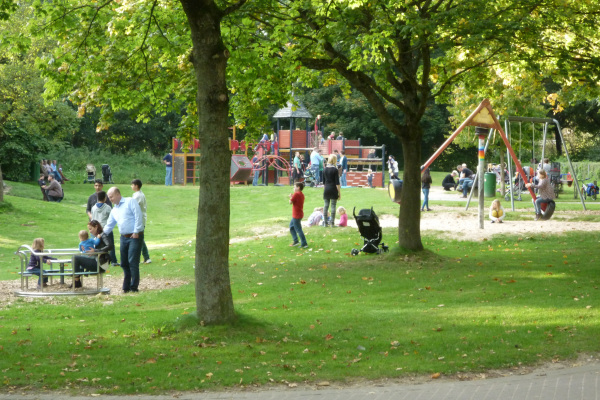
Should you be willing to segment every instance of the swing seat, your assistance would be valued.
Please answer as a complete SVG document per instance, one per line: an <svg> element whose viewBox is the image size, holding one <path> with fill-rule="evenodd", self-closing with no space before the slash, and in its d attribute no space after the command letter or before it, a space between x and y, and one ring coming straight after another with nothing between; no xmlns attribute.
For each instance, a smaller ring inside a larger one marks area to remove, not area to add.
<svg viewBox="0 0 600 400"><path fill-rule="evenodd" d="M551 200L547 203L543 203L539 206L541 206L542 213L540 219L543 220L549 220L552 216L554 212L556 207L555 202Z"/></svg>

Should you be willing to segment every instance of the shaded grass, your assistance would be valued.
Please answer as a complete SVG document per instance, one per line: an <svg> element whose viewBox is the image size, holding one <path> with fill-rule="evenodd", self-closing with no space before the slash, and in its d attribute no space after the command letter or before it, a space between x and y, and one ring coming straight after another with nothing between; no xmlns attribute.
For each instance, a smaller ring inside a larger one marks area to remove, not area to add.
<svg viewBox="0 0 600 400"><path fill-rule="evenodd" d="M178 390L216 389L223 386L364 378L372 379L438 372L446 374L508 367L573 357L579 352L599 352L598 254L590 252L600 241L598 231L524 238L515 235L484 242L449 241L427 234L422 236L426 251L417 254L394 248L381 256L350 256L350 250L363 244L355 229L308 228L309 252L288 247L288 235L241 241L230 246L230 275L238 322L227 327L202 327L197 324L193 284L125 296L104 296L76 299L16 299L3 307L0 322L0 337L4 382L2 388L68 389L78 393L151 393ZM155 262L142 268L142 279L152 276L193 280L194 240L196 189L143 186L151 207L169 212L151 212L148 238L151 244L168 244L151 254ZM10 209L0 215L0 258L2 279L15 279L14 243L30 242L33 235L43 236L57 247L72 243L85 220L82 204L91 188L77 188L63 204L52 204L9 196ZM270 220L279 228L286 227L291 209L285 200L290 188L237 188L232 189L232 235L241 234ZM376 211L397 213L397 206L391 205L384 190L345 190L342 199L361 208L374 203ZM307 204L319 204L321 191L307 192ZM384 229L384 241L394 242L396 229Z"/></svg>

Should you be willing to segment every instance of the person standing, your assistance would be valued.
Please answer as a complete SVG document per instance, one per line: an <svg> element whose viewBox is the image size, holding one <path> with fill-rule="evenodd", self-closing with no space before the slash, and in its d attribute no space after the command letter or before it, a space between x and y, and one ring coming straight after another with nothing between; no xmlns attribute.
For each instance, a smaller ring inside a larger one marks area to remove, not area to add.
<svg viewBox="0 0 600 400"><path fill-rule="evenodd" d="M393 179L399 180L398 173L399 173L398 164L394 157L395 156L390 155L388 159L388 171L389 169L390 180Z"/></svg>
<svg viewBox="0 0 600 400"><path fill-rule="evenodd" d="M134 193L133 192L132 198L136 199L139 205L143 216L143 231L145 232L145 228L147 223L147 202L144 194L141 190L142 184L141 180L137 179L131 180L131 187ZM144 235L141 240L142 247L141 251L145 265L152 262L149 255L148 249L145 242L145 234Z"/></svg>
<svg viewBox="0 0 600 400"><path fill-rule="evenodd" d="M293 172L293 181L296 182L300 180L303 177L301 160L300 157L300 153L297 151L293 160L293 164L292 168Z"/></svg>
<svg viewBox="0 0 600 400"><path fill-rule="evenodd" d="M322 157L319 153L319 149L315 147L311 153L310 156L311 170L316 181L317 185L321 182L320 175L320 171L319 166L322 161Z"/></svg>
<svg viewBox="0 0 600 400"><path fill-rule="evenodd" d="M421 209L422 212L426 208L427 211L431 211L428 204L429 192L432 183L432 179L431 177L429 168L427 168L423 173L421 178L422 184L422 191L424 195L424 200Z"/></svg>
<svg viewBox="0 0 600 400"><path fill-rule="evenodd" d="M139 266L143 236L143 216L138 202L132 198L123 198L118 187L111 187L108 191L108 197L114 205L104 231L107 235L118 225L120 236L121 267L124 273L123 290L125 293L138 291L140 278L139 273Z"/></svg>
<svg viewBox="0 0 600 400"><path fill-rule="evenodd" d="M346 155L345 157L345 152L343 149L341 152L341 156L340 161L342 172L340 180L340 183L342 187L346 187L347 186L347 182L348 162Z"/></svg>
<svg viewBox="0 0 600 400"><path fill-rule="evenodd" d="M94 186L95 192L89 196L86 210L89 220L97 220L101 222L103 227L106 225L108 217L99 219L94 216L93 209L95 205L98 208L102 207L106 207L110 210L113 206L111 202L107 197L105 192L103 192L103 181L100 179L96 179L94 182ZM114 244L114 236L112 232L107 235L112 244L112 247L109 254L112 266L119 266L119 264L116 256L116 252ZM105 201L101 201L99 193L101 192L105 193L103 197ZM100 205L101 202L105 205Z"/></svg>
<svg viewBox="0 0 600 400"><path fill-rule="evenodd" d="M303 217L303 208L305 197L303 193L304 184L301 182L296 182L294 186L294 193L290 194L289 202L292 206L292 218L289 227L293 242L290 246L299 246L303 249L308 247L306 239L302 229L301 221Z"/></svg>
<svg viewBox="0 0 600 400"><path fill-rule="evenodd" d="M259 169L260 165L258 161L257 153L255 153L251 161L254 172L254 175L252 185L257 187L259 178L260 173Z"/></svg>
<svg viewBox="0 0 600 400"><path fill-rule="evenodd" d="M169 153L163 157L162 161L166 166L166 170L165 185L168 186L172 186L172 167L173 159L172 152Z"/></svg>
<svg viewBox="0 0 600 400"><path fill-rule="evenodd" d="M339 177L339 173L336 165L337 161L337 157L333 154L329 156L327 167L324 168L324 190L323 194L324 204L324 216L325 222L324 226L328 226L328 214L329 208L331 205L331 227L335 226L334 221L335 223L336 205L337 201L341 199L341 191Z"/></svg>

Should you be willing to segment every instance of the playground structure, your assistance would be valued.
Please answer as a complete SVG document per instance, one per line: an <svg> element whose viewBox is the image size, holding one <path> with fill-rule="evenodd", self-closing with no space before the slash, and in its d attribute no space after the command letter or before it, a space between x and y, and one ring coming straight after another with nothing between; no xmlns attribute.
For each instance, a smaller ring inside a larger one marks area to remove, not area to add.
<svg viewBox="0 0 600 400"><path fill-rule="evenodd" d="M320 115L316 118L313 132L309 130L309 120L313 117L302 104L295 105L289 102L286 107L277 111L273 117L277 122L277 129L270 138L264 137L257 143L236 140L236 129L233 127L233 137L228 141L232 155L232 168L230 176L231 183L250 183L255 172L259 173L259 183L263 185L273 184L278 185L288 185L292 183L292 164L296 151L304 156L305 166L310 159L310 152L317 147L325 160L336 151L344 151L348 161L347 186L368 186L367 179L368 169L373 170L373 187L385 187L385 146L363 146L360 139L353 140L347 139L323 138L319 127ZM201 146L198 139L194 139L193 144L185 148L180 140L173 138L173 184L190 184L195 185L197 181ZM281 129L282 119L289 119L289 129ZM297 125L304 118L305 128L300 130ZM257 159L253 165L250 161L255 155ZM247 157L248 161L238 158L241 156Z"/></svg>
<svg viewBox="0 0 600 400"><path fill-rule="evenodd" d="M507 149L508 159L513 161L518 174L524 182L529 182L529 178L521 165L521 163L514 152L509 139L502 128L495 115L488 99L485 99L458 128L427 161L420 169L424 172L456 137L460 133L468 126L472 126L476 127L475 131L479 139L478 156L479 161L477 170L479 203L479 226L482 230L484 226L484 169L485 155L491 135L495 130L499 133ZM560 126L556 120L520 117L508 117L505 124L512 121L523 122L537 122L544 123L544 135L542 155L543 160L545 147L547 127L550 122L555 124L562 139L562 134L560 131ZM554 201L550 201L546 209L542 203L542 219L549 219L552 215L555 205ZM533 189L531 187L527 188L534 202L536 199L536 195ZM575 185L575 190L579 192L577 178L578 177L574 176ZM568 159L568 152L564 140L562 140L567 157ZM514 210L514 196L511 195L513 212ZM509 162L509 176L512 176L511 165ZM471 192L472 197L475 185L474 182ZM585 211L585 204L582 199L582 204ZM469 197L467 204L468 205L471 197ZM486 132L488 133L486 142Z"/></svg>

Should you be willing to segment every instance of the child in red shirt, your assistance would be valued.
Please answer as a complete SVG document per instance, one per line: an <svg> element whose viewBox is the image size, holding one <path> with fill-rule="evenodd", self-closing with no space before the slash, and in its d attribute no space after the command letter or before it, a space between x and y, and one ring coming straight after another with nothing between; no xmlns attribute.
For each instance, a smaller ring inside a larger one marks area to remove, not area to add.
<svg viewBox="0 0 600 400"><path fill-rule="evenodd" d="M292 236L293 242L290 246L296 246L300 245L301 248L306 248L308 247L306 239L302 230L301 221L303 217L303 207L305 198L303 192L304 185L301 181L294 184L294 193L290 195L289 203L292 204L292 218L290 222L290 232Z"/></svg>

